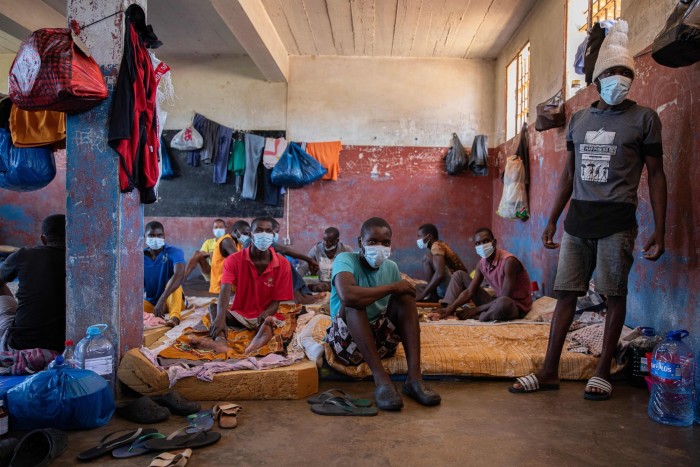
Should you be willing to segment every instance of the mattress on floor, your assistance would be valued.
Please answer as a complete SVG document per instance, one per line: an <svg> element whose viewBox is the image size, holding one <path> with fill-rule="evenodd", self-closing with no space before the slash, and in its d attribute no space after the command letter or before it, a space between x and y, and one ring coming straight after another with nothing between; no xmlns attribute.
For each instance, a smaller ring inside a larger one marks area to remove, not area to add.
<svg viewBox="0 0 700 467"><path fill-rule="evenodd" d="M519 377L536 371L543 364L550 328L548 324L524 322L474 325L468 322L447 321L443 323L421 323L421 366L423 375L502 377ZM570 380L584 380L593 376L598 357L565 351L561 355L560 378ZM372 375L366 363L355 366L345 366L335 361L335 357L328 344L324 343L326 359L331 367L344 375L357 378L362 378ZM407 370L404 349L400 346L394 356L382 361L389 374L405 374ZM315 320L313 338L321 343L331 320L325 316ZM620 370L614 364L613 373Z"/></svg>
<svg viewBox="0 0 700 467"><path fill-rule="evenodd" d="M214 401L241 400L301 399L318 392L318 372L315 363L305 360L299 363L284 367L262 370L242 370L215 374L212 382L205 382L191 376L180 380L171 388L190 400L210 400ZM132 349L125 354L120 364L117 374L120 381L140 394L151 396L164 394L170 387L167 372L156 367L137 349Z"/></svg>

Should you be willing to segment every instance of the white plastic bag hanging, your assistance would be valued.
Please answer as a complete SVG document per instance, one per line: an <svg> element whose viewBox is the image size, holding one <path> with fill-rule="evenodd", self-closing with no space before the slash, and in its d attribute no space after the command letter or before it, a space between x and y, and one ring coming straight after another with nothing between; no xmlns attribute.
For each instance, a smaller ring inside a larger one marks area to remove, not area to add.
<svg viewBox="0 0 700 467"><path fill-rule="evenodd" d="M503 218L512 219L520 219L525 220L529 217L529 213L525 181L525 169L522 161L518 156L514 155L507 158L503 180L504 184L503 194L496 213Z"/></svg>
<svg viewBox="0 0 700 467"><path fill-rule="evenodd" d="M192 124L190 124L175 135L170 143L171 147L179 150L188 151L201 149L203 145L203 139L200 133L194 128Z"/></svg>

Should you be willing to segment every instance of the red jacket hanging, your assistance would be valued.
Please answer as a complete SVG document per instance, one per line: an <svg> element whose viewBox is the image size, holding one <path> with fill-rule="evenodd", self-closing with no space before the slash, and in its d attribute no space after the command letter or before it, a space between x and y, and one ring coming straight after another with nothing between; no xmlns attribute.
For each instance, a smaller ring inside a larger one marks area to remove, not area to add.
<svg viewBox="0 0 700 467"><path fill-rule="evenodd" d="M144 43L134 26L132 16L144 15L140 7L136 10L132 4L125 14L124 54L122 58L116 88L114 93L109 126L108 143L118 153L120 161L119 178L121 192L130 192L135 188L139 189L142 203L148 204L156 201L155 187L159 174L158 157L159 143L156 116L156 99L157 81L149 56Z"/></svg>

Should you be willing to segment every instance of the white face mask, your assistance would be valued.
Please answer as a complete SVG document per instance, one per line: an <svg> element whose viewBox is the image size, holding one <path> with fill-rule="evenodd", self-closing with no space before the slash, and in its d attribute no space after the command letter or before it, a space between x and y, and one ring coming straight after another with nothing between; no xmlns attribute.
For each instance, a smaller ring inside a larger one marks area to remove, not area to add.
<svg viewBox="0 0 700 467"><path fill-rule="evenodd" d="M224 228L216 228L212 230L214 235L217 239L225 235L226 232Z"/></svg>
<svg viewBox="0 0 700 467"><path fill-rule="evenodd" d="M617 105L623 102L627 95L631 86L632 79L621 75L615 75L600 79L600 93L601 99L611 106Z"/></svg>
<svg viewBox="0 0 700 467"><path fill-rule="evenodd" d="M244 245L250 241L250 236L242 234L239 234L239 235L238 239L240 243Z"/></svg>
<svg viewBox="0 0 700 467"><path fill-rule="evenodd" d="M273 242L274 243L279 243L279 235L278 233L274 233Z"/></svg>
<svg viewBox="0 0 700 467"><path fill-rule="evenodd" d="M364 247L364 252L363 254L366 260L371 267L377 269L390 257L391 247L388 247L380 245L369 245Z"/></svg>
<svg viewBox="0 0 700 467"><path fill-rule="evenodd" d="M417 240L417 244L418 248L422 250L427 248L427 243L423 240L425 239L421 238Z"/></svg>
<svg viewBox="0 0 700 467"><path fill-rule="evenodd" d="M258 250L265 251L269 249L273 242L274 234L270 233L262 232L257 233L253 233L253 242L255 246Z"/></svg>
<svg viewBox="0 0 700 467"><path fill-rule="evenodd" d="M328 252L336 250L338 246L337 242L336 244L331 247L326 247L324 243L324 250Z"/></svg>
<svg viewBox="0 0 700 467"><path fill-rule="evenodd" d="M152 250L158 250L164 247L166 241L162 238L152 237L146 237L146 245Z"/></svg>
<svg viewBox="0 0 700 467"><path fill-rule="evenodd" d="M476 248L475 248L478 255L482 258L487 258L491 256L495 250L495 249L492 243L486 243L476 246Z"/></svg>

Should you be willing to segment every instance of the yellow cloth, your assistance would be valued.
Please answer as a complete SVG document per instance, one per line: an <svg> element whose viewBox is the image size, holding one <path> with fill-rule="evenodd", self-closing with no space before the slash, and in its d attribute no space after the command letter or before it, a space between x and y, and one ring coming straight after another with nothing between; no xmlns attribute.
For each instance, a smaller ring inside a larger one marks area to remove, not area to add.
<svg viewBox="0 0 700 467"><path fill-rule="evenodd" d="M27 111L20 109L16 106L12 106L10 114L10 130L14 146L20 147L33 147L46 145L65 140L66 136L66 126L65 113L50 111Z"/></svg>
<svg viewBox="0 0 700 467"><path fill-rule="evenodd" d="M211 238L204 241L200 249L200 251L202 251L208 254L212 254L216 247L217 243L217 239L215 238Z"/></svg>
<svg viewBox="0 0 700 467"><path fill-rule="evenodd" d="M229 238L233 240L237 251L241 251L242 245L237 241L230 234L226 234L217 240L210 258L211 260L210 285L209 292L217 294L220 292L221 285L220 283L223 272L223 264L226 258L221 253L221 244L224 239Z"/></svg>
<svg viewBox="0 0 700 467"><path fill-rule="evenodd" d="M342 143L339 141L335 141L331 142L307 143L306 149L307 153L314 157L328 172L321 178L325 180L337 180L339 172L339 156L342 149Z"/></svg>
<svg viewBox="0 0 700 467"><path fill-rule="evenodd" d="M166 300L165 307L165 311L169 316L171 318L176 318L180 319L181 313L185 308L185 297L183 288L180 285ZM154 309L154 305L144 299L144 312L153 313Z"/></svg>

